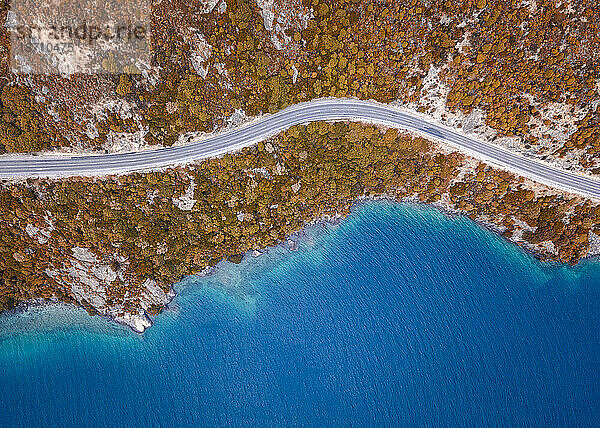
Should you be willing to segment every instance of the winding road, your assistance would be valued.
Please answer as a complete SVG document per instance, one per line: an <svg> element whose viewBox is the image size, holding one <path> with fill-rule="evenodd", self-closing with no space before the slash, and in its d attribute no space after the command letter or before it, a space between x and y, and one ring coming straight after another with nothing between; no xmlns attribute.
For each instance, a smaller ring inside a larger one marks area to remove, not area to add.
<svg viewBox="0 0 600 428"><path fill-rule="evenodd" d="M491 165L510 171L551 187L600 200L600 180L575 172L559 169L539 160L528 158L431 121L426 118L380 103L350 99L321 99L291 106L274 114L266 116L230 131L193 140L187 144L173 147L124 153L74 156L40 155L14 156L0 157L0 178L12 179L35 177L100 176L163 168L170 165L181 164L219 155L253 145L296 125L316 121L330 121L349 120L378 124L412 132L433 140L441 142Z"/></svg>

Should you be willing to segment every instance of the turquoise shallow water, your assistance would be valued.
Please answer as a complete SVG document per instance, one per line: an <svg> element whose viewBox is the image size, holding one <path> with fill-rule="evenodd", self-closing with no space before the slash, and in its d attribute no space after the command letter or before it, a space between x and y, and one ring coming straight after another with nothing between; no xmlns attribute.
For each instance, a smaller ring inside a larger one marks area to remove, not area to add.
<svg viewBox="0 0 600 428"><path fill-rule="evenodd" d="M223 264L215 275L203 278L189 278L178 285L177 305L159 317L151 330L140 336L74 309L57 306L0 318L0 426L63 426L69 424L89 426L345 426L349 424L368 426L414 425L445 426L505 425L552 426L597 426L600 421L600 264L588 261L575 267L543 264L464 218L449 218L433 209L382 202L360 206L339 226L315 226L302 238L299 251L289 252L280 248L239 265Z"/></svg>

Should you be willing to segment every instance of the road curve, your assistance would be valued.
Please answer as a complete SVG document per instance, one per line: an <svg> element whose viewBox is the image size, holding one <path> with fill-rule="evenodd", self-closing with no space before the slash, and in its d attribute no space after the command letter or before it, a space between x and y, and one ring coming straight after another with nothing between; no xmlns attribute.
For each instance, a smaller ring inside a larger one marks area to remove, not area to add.
<svg viewBox="0 0 600 428"><path fill-rule="evenodd" d="M285 130L292 126L317 121L333 121L346 120L367 122L410 131L430 139L441 142L489 164L515 173L557 189L600 200L600 181L585 175L560 169L541 161L525 157L467 135L418 115L376 102L351 99L321 99L291 106L274 114L265 116L244 126L222 133L194 140L185 145L138 152L77 156L33 155L0 157L0 178L12 179L35 177L100 176L163 168L170 165L187 163L205 158L212 157L253 145Z"/></svg>

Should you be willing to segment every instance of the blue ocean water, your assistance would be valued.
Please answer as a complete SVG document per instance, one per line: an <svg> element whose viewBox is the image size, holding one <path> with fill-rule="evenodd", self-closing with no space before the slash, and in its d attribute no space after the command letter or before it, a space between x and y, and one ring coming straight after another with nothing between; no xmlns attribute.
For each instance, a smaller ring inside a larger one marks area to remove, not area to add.
<svg viewBox="0 0 600 428"><path fill-rule="evenodd" d="M600 419L600 263L587 261L575 267L542 263L464 218L450 218L430 208L381 202L362 205L339 225L310 227L295 253L279 248L238 265L223 263L214 276L187 279L178 285L177 305L158 317L154 327L140 336L84 312L59 306L34 309L21 314L0 317L0 426L350 426L598 426Z"/></svg>

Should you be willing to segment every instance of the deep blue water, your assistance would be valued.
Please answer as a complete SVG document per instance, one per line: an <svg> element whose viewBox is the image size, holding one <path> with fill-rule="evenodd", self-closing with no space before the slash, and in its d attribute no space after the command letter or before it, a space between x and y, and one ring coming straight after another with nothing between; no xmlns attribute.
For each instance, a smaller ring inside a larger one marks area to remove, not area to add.
<svg viewBox="0 0 600 428"><path fill-rule="evenodd" d="M0 318L0 426L224 426L344 426L351 425L374 426L422 425L439 426L598 426L600 419L600 263L587 261L574 268L541 263L464 218L450 218L432 209L387 203L371 203L358 208L338 226L316 226L307 231L297 252L277 248L258 258L245 260L241 265L223 264L214 276L188 279L178 286L177 306L160 316L151 330L140 336L78 310L56 306Z"/></svg>

